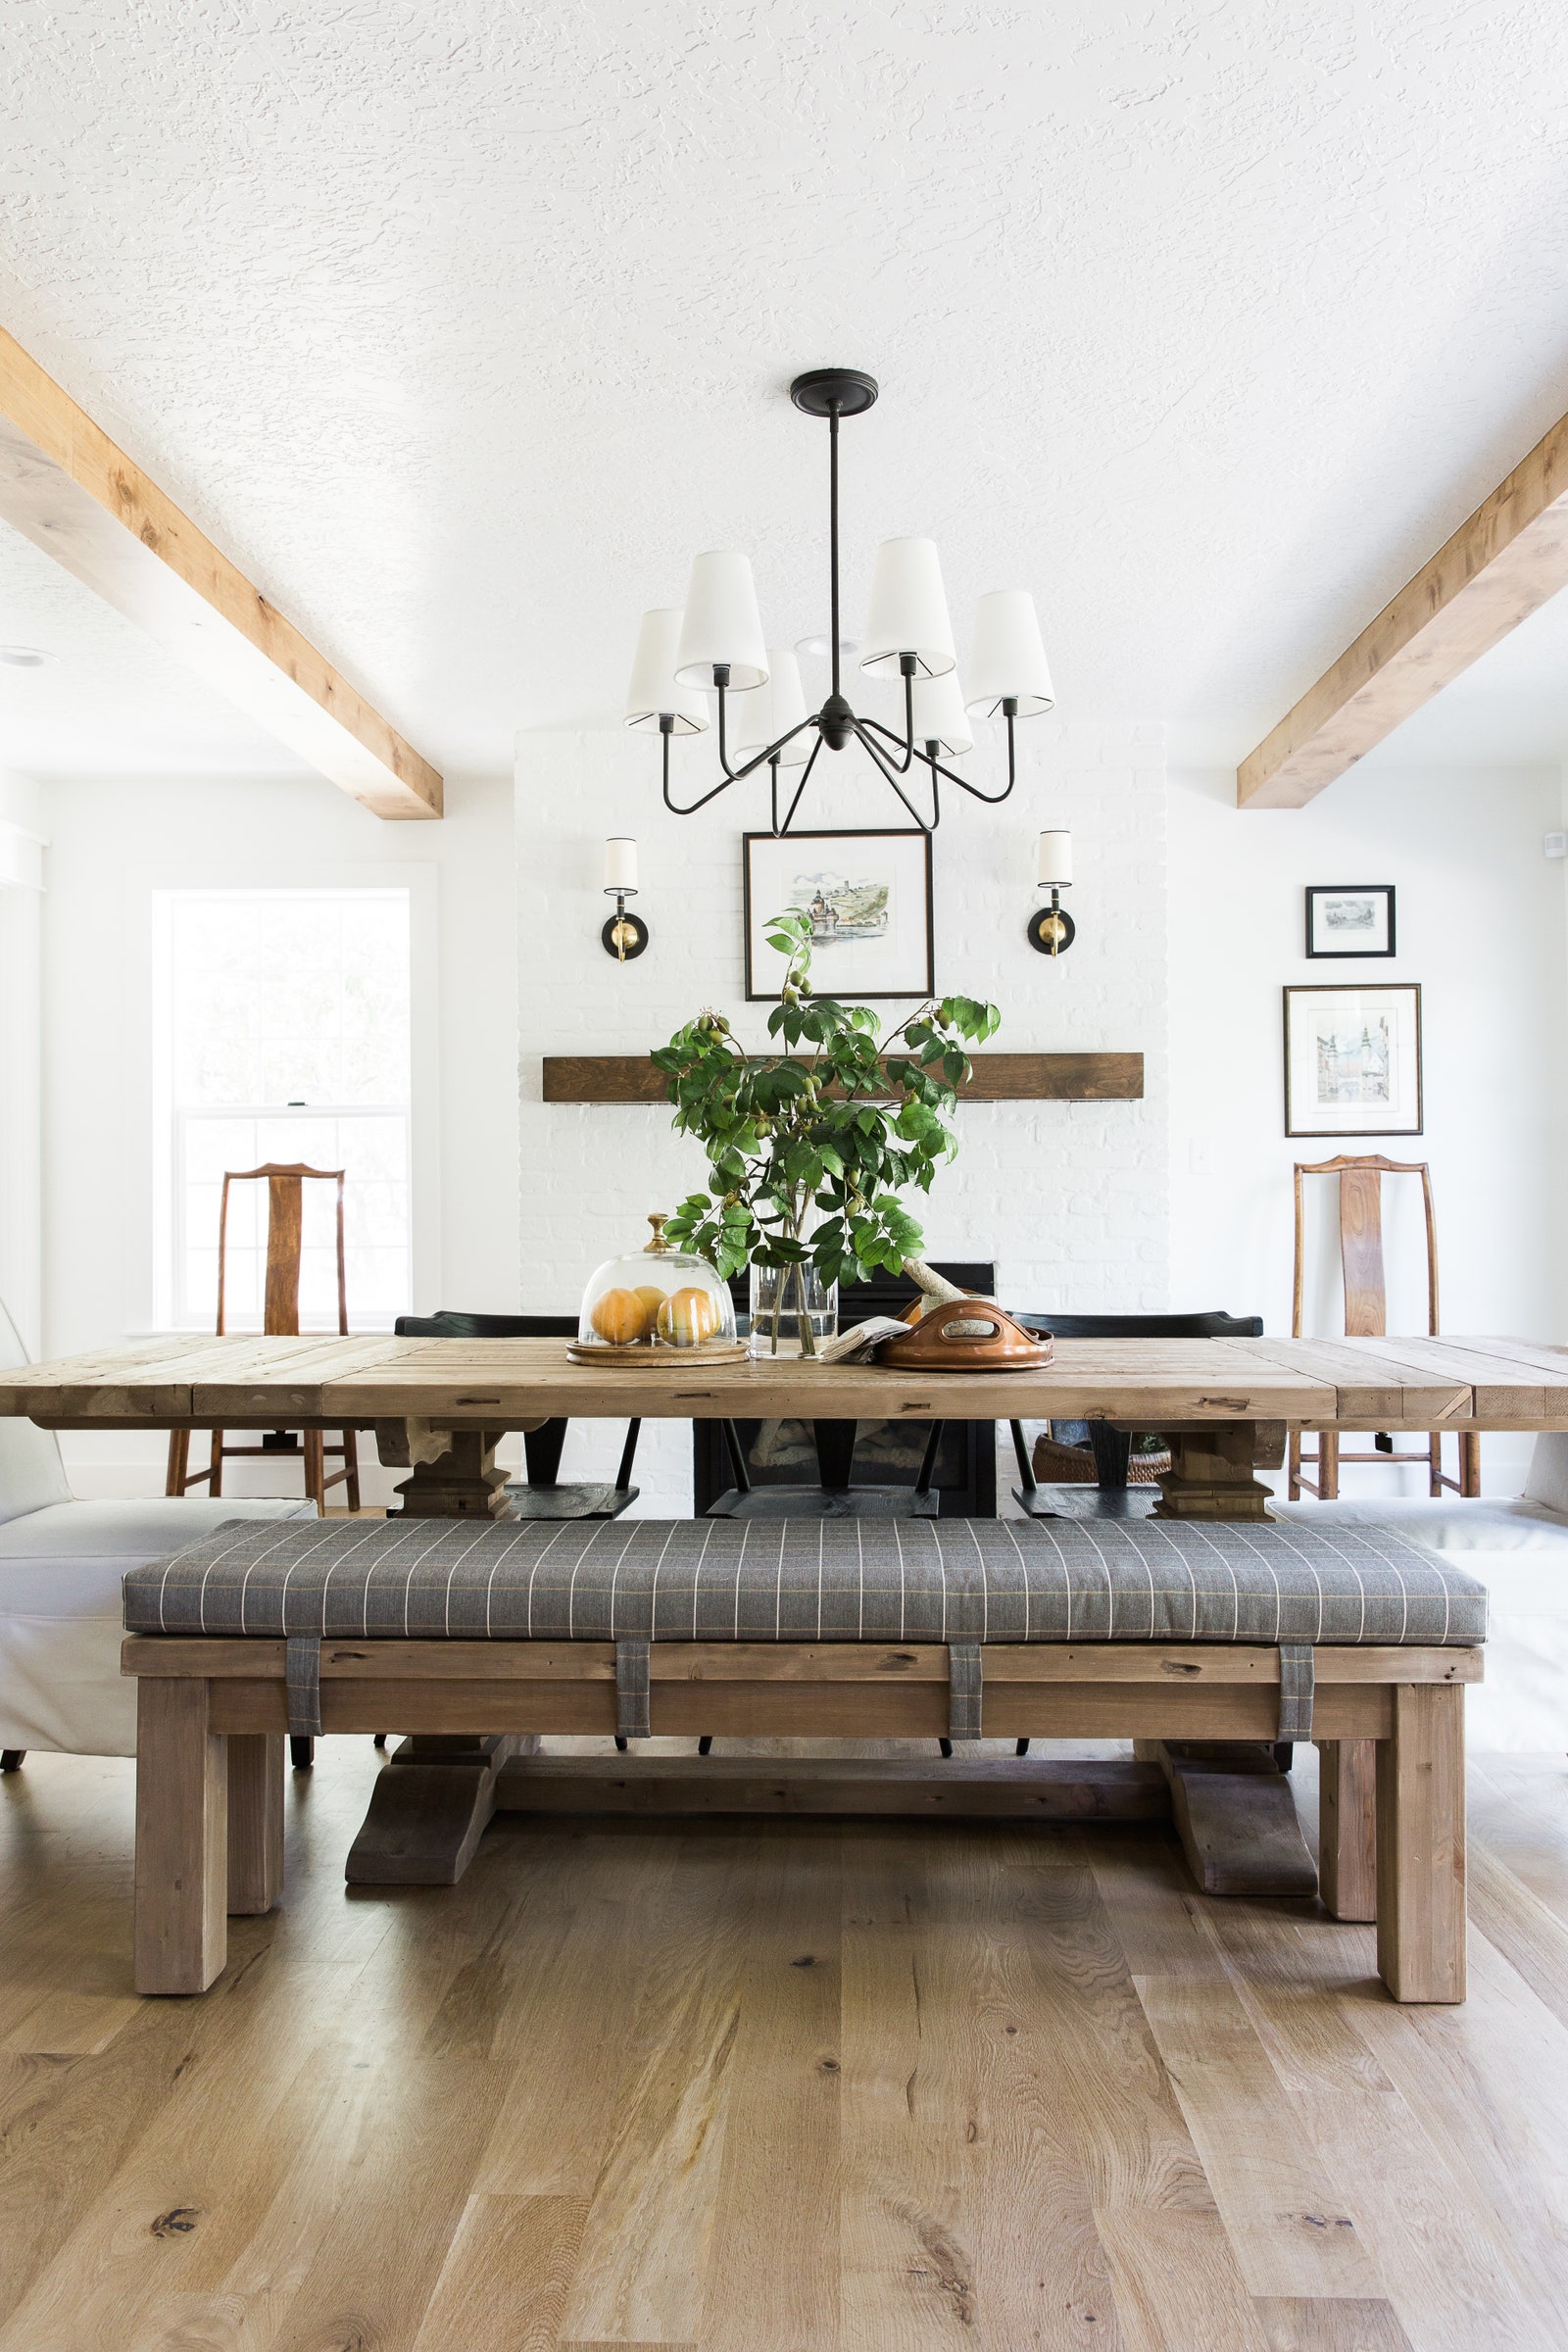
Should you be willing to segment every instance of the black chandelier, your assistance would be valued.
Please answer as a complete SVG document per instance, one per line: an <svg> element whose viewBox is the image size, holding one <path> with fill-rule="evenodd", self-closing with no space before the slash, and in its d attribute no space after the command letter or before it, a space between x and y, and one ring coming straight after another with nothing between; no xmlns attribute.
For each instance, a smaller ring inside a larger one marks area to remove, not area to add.
<svg viewBox="0 0 1568 2352"><path fill-rule="evenodd" d="M879 395L876 380L859 370L835 368L803 373L789 387L796 408L828 422L831 692L815 712L807 711L795 652L765 647L749 560L736 552L711 552L696 556L686 607L644 614L626 709L627 726L662 735L664 806L675 815L691 815L733 785L766 766L770 773L772 833L787 834L822 748L838 753L858 741L922 833L933 833L941 818L940 785L945 780L989 806L1005 801L1016 783L1015 721L1053 709L1054 698L1032 597L1025 590L998 590L979 599L966 700L957 680L956 660L936 548L928 538L893 539L878 548L860 669L904 680L904 733L856 712L841 688L838 451L840 420L867 411ZM708 729L710 692L716 697L720 781L684 808L670 798L670 738ZM1004 719L1008 775L1002 791L987 794L943 762L974 748L970 715ZM924 815L905 788L918 763L930 772L931 814ZM780 820L780 765L804 770ZM736 765L729 745L739 719Z"/></svg>

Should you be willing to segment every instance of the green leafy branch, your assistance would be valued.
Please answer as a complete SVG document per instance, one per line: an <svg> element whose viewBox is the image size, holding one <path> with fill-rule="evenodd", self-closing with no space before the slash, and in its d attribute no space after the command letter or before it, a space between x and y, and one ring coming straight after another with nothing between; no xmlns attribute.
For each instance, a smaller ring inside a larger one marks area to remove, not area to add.
<svg viewBox="0 0 1568 2352"><path fill-rule="evenodd" d="M814 1265L825 1282L899 1266L921 1250L924 1236L900 1196L929 1190L937 1167L957 1150L950 1118L971 1067L966 1046L994 1036L1002 1018L996 1005L956 995L927 1002L899 1026L894 1041L903 1051L882 1054L879 1018L867 1007L814 995L810 983L812 921L804 909L793 907L771 919L767 941L788 961L779 1004L769 1016L768 1031L788 1052L754 1058L739 1048L722 1013L704 1011L651 1056L665 1077L678 1130L696 1135L708 1153L708 1185L685 1199L667 1223L670 1239L710 1260L727 1278L754 1262L772 1267Z"/></svg>

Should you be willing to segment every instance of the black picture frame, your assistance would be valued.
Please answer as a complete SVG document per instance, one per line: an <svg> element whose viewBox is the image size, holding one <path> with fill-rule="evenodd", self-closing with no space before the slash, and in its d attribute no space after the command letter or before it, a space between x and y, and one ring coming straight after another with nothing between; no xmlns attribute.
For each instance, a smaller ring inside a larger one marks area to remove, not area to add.
<svg viewBox="0 0 1568 2352"><path fill-rule="evenodd" d="M1389 959L1396 955L1396 888L1392 885L1305 886L1305 956L1310 959ZM1379 946L1352 945L1337 946L1318 944L1321 935L1327 937L1331 927L1327 914L1320 918L1318 901L1383 899L1383 934L1386 944Z"/></svg>
<svg viewBox="0 0 1568 2352"><path fill-rule="evenodd" d="M1284 986L1283 990L1285 1134L1289 1138L1411 1136L1424 1133L1424 1051L1421 984L1379 980L1360 984L1350 981ZM1306 1064L1295 1033L1294 1010L1300 999L1332 997L1397 998L1408 1001L1410 1078L1413 1082L1413 1122L1379 1117L1366 1105L1348 1105L1334 1124L1306 1124L1312 1117L1323 1118L1327 1105L1310 1103L1310 1088L1302 1086L1303 1101L1298 1101L1298 1079L1305 1074Z"/></svg>
<svg viewBox="0 0 1568 2352"><path fill-rule="evenodd" d="M923 904L923 920L918 929L917 944L923 951L923 975L915 975L915 985L887 986L874 982L840 982L820 961L813 969L813 980L820 993L840 995L852 1001L911 999L919 1002L935 994L933 866L930 836L915 827L890 827L794 831L781 837L765 831L743 835L743 922L746 1001L756 1003L779 1003L780 990L759 989L754 951L759 925L782 909L777 904L760 907L755 880L755 851L758 844L774 851L813 842L845 844L889 841L920 845L920 872L914 886L917 900Z"/></svg>

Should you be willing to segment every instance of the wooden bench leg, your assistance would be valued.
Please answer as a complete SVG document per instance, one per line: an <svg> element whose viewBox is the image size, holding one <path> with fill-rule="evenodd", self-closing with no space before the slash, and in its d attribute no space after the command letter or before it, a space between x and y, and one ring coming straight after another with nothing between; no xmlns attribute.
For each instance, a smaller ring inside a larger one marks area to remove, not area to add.
<svg viewBox="0 0 1568 2352"><path fill-rule="evenodd" d="M264 1914L277 1902L283 1886L284 1818L284 1736L280 1734L230 1735L227 1743L227 1909L229 1915Z"/></svg>
<svg viewBox="0 0 1568 2352"><path fill-rule="evenodd" d="M138 1720L134 1919L134 1983L142 1994L186 1994L204 1991L222 1970L226 1959L227 1813L225 1741L209 1729L209 1685L203 1680L143 1676L138 1683Z"/></svg>
<svg viewBox="0 0 1568 2352"><path fill-rule="evenodd" d="M1340 1920L1369 1922L1376 1918L1376 1742L1368 1740L1317 1742L1320 1764L1319 1885L1322 1900L1333 1915Z"/></svg>
<svg viewBox="0 0 1568 2352"><path fill-rule="evenodd" d="M1466 1937L1463 1685L1396 1686L1394 1738L1377 1742L1377 1950L1379 1975L1397 2002L1459 2002L1465 1997Z"/></svg>

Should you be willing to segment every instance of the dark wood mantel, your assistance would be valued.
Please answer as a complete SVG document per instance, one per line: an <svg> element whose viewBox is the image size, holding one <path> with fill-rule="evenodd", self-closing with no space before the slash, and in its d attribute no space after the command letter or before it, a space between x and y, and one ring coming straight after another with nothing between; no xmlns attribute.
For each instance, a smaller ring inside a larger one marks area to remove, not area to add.
<svg viewBox="0 0 1568 2352"><path fill-rule="evenodd" d="M1144 1057L1141 1052L982 1053L973 1057L973 1077L961 1091L965 1099L977 1102L1041 1101L1137 1101L1144 1097ZM558 1103L651 1103L666 1102L664 1078L645 1055L543 1056L543 1101Z"/></svg>

